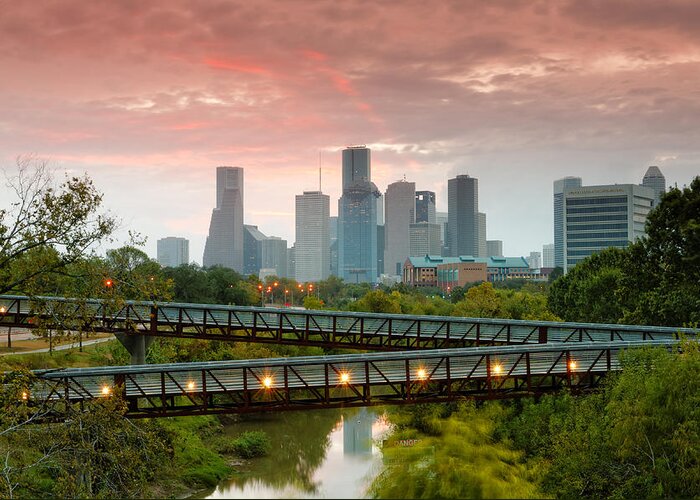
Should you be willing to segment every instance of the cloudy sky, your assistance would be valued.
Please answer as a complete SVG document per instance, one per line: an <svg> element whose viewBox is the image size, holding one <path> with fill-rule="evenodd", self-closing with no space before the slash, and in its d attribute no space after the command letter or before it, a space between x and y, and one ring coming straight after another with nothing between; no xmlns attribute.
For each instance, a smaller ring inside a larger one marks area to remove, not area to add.
<svg viewBox="0 0 700 500"><path fill-rule="evenodd" d="M174 0L94 2L78 0L16 2L0 0L0 164L11 175L15 157L29 152L51 159L60 171L90 174L125 227L149 236L146 252L155 257L156 239L167 236L189 237L191 259L200 263L215 196L215 166L230 165L245 167L245 223L258 225L264 233L294 240L294 195L318 187L319 157L323 175L323 191L331 196L331 212L335 215L340 191L340 150L350 144L365 144L373 149L372 177L380 190L404 176L419 188L437 192L438 211L447 209L447 179L466 172L479 180L479 209L487 213L488 239L503 239L505 255L525 255L552 241L552 181L569 174L583 177L585 184L639 183L648 165L659 165L669 184L685 185L700 172L700 2L643 0L561 1L300 1L178 1ZM0 185L0 202L9 200L9 190Z"/></svg>

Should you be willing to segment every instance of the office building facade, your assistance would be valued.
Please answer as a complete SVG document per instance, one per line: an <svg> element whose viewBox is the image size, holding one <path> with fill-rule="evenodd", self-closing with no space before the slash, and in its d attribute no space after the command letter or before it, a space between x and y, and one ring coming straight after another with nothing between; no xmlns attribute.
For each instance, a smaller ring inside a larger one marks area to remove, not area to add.
<svg viewBox="0 0 700 500"><path fill-rule="evenodd" d="M542 266L545 268L554 268L554 244L552 243L543 245L542 256Z"/></svg>
<svg viewBox="0 0 700 500"><path fill-rule="evenodd" d="M565 272L590 255L610 247L623 248L645 234L645 222L654 202L655 194L653 188L629 184L616 184L565 188L563 193L564 229L563 239L565 256L564 267Z"/></svg>
<svg viewBox="0 0 700 500"><path fill-rule="evenodd" d="M487 257L499 257L503 256L503 244L502 240L487 240Z"/></svg>
<svg viewBox="0 0 700 500"><path fill-rule="evenodd" d="M487 251L486 228L486 214L482 212L477 212L477 248L478 250L475 256L482 257L487 257L488 249Z"/></svg>
<svg viewBox="0 0 700 500"><path fill-rule="evenodd" d="M410 253L410 225L415 221L415 202L416 198L415 183L402 180L389 185L385 194L385 226L384 265L384 273L390 275L401 275L401 267Z"/></svg>
<svg viewBox="0 0 700 500"><path fill-rule="evenodd" d="M371 165L370 150L362 145L343 149L342 180L343 191L338 203L338 275L349 283L365 282L374 283L378 276L377 237L377 199L380 195L379 190L371 181Z"/></svg>
<svg viewBox="0 0 700 500"><path fill-rule="evenodd" d="M217 178L216 205L212 212L209 233L206 240L203 258L203 267L218 266L230 268L242 273L244 272L244 232L243 215L244 199L243 168L223 166L216 169Z"/></svg>
<svg viewBox="0 0 700 500"><path fill-rule="evenodd" d="M653 206L655 207L659 204L661 197L666 192L666 184L665 177L657 166L649 166L643 178L642 186L650 188L654 191L654 202Z"/></svg>
<svg viewBox="0 0 700 500"><path fill-rule="evenodd" d="M458 175L457 177L448 180L448 249L450 257L463 255L478 256L479 250L479 241L478 192L478 180L468 175Z"/></svg>
<svg viewBox="0 0 700 500"><path fill-rule="evenodd" d="M262 257L262 241L268 237L258 230L258 226L250 225L244 225L244 276L253 275L257 276L261 267Z"/></svg>
<svg viewBox="0 0 700 500"><path fill-rule="evenodd" d="M430 191L416 191L415 196L415 223L424 222L434 224L436 222L436 197L434 192Z"/></svg>
<svg viewBox="0 0 700 500"><path fill-rule="evenodd" d="M178 237L168 237L157 240L157 261L161 266L168 267L176 267L190 263L189 262L189 240Z"/></svg>
<svg viewBox="0 0 700 500"><path fill-rule="evenodd" d="M417 222L410 225L409 231L410 233L410 251L409 256L440 255L441 251L440 227L437 223Z"/></svg>
<svg viewBox="0 0 700 500"><path fill-rule="evenodd" d="M330 255L331 251L330 238L330 197L319 191L306 191L301 195L297 195L295 199L296 238L295 245L296 258L295 269L295 279L300 282L315 282L327 279L330 273Z"/></svg>
<svg viewBox="0 0 700 500"><path fill-rule="evenodd" d="M564 235L564 190L570 188L577 188L582 186L582 180L580 177L564 177L553 182L553 210L554 232L554 263L555 267L565 268Z"/></svg>
<svg viewBox="0 0 700 500"><path fill-rule="evenodd" d="M279 237L271 236L262 241L262 250L261 269L272 270L274 269L274 275L281 278L288 277L288 260L287 241Z"/></svg>

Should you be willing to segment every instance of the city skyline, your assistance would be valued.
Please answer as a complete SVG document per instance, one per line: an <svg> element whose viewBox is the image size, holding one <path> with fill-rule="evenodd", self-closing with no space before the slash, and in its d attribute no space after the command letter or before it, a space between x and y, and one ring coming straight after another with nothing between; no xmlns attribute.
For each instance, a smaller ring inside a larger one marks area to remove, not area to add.
<svg viewBox="0 0 700 500"><path fill-rule="evenodd" d="M343 3L341 16L317 2L294 2L295 16L273 15L281 9L274 3L153 1L147 5L112 3L89 4L67 0L6 4L2 20L0 102L0 164L11 176L15 156L32 153L53 160L60 175L88 173L104 196L105 204L123 220L122 228L149 236L145 251L155 257L157 240L172 235L188 238L192 259L201 263L215 189L212 168L221 165L239 165L246 169L245 222L291 242L294 238L294 195L318 188L319 162L322 170L322 191L336 201L341 195L340 151L349 144L365 144L373 150L373 181L381 191L404 176L421 190L436 192L436 211L447 211L447 180L463 173L479 179L479 210L488 214L487 239L504 241L507 255L525 256L552 241L551 182L566 176L582 177L591 185L639 183L648 166L659 165L668 186L687 184L700 170L700 42L695 25L700 6L693 2L527 2L502 5L480 2L437 5ZM0 184L0 205L10 197L4 182Z"/></svg>

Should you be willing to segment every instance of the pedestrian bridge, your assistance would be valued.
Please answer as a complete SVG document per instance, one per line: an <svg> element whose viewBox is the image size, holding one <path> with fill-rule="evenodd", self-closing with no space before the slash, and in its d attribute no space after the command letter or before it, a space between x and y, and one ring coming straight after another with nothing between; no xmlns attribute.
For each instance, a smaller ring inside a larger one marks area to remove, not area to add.
<svg viewBox="0 0 700 500"><path fill-rule="evenodd" d="M589 342L499 346L395 352L196 363L61 369L36 372L38 382L24 400L47 403L58 419L65 404L104 399L119 394L126 400L129 417L159 417L203 414L256 412L415 403L446 402L462 399L497 399L537 395L568 388L574 391L583 391L597 386L604 375L620 369L620 354L624 349L646 345L677 349L678 342L671 340L628 342Z"/></svg>
<svg viewBox="0 0 700 500"><path fill-rule="evenodd" d="M693 329L650 326L451 317L355 312L299 310L295 309L132 301L83 300L51 297L6 296L0 296L0 326L75 330L80 329L87 332L110 332L131 338L156 337L172 337L282 344L388 351L557 342L583 342L661 340L696 336ZM146 359L140 359L134 364L142 364Z"/></svg>
<svg viewBox="0 0 700 500"><path fill-rule="evenodd" d="M5 296L0 296L0 326L59 329L115 333L132 353L132 366L67 369L37 371L38 382L21 397L28 404L47 404L57 419L65 405L121 395L128 403L128 417L152 417L220 413L235 413L450 401L464 398L479 399L509 398L546 393L567 387L578 392L596 387L604 375L620 369L620 352L630 347L657 346L677 350L680 338L698 338L692 329L628 325L574 323L326 311L317 311L197 304L88 300L46 297ZM381 351L361 354L160 365L144 365L146 340L158 336L288 344Z"/></svg>

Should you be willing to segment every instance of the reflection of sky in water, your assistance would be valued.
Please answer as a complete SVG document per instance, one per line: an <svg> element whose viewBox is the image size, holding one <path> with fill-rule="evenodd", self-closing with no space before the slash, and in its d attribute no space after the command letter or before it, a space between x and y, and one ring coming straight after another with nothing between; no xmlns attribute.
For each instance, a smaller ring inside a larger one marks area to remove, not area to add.
<svg viewBox="0 0 700 500"><path fill-rule="evenodd" d="M364 496L372 477L380 471L381 464L380 451L374 443L388 430L388 422L382 417L377 418L376 414L366 409L362 409L356 412L345 412L343 418L339 420L329 435L329 445L322 463L313 473L313 482L318 486L315 493L305 492L291 485L281 488L269 486L263 478L253 479L241 486L231 483L219 487L207 498L246 498L250 499L265 498L359 498ZM367 439L371 432L373 442ZM344 425L350 427L344 433Z"/></svg>

